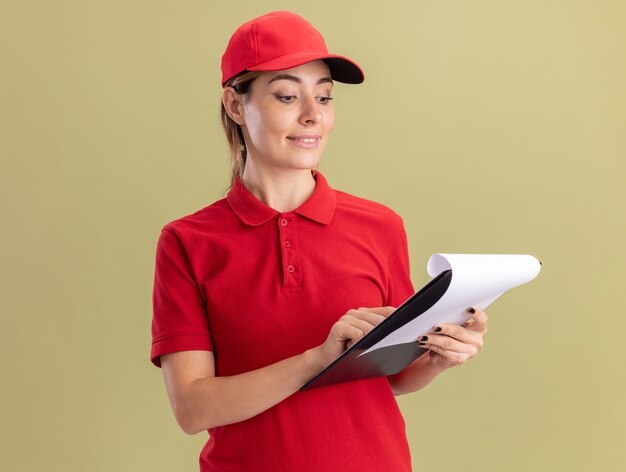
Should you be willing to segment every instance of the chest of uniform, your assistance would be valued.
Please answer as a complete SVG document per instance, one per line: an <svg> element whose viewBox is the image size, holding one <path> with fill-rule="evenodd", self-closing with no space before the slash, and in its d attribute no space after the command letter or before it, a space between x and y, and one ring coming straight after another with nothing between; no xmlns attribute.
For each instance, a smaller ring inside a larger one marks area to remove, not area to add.
<svg viewBox="0 0 626 472"><path fill-rule="evenodd" d="M206 273L201 283L207 306L207 314L214 343L217 367L222 369L221 375L229 375L264 366L299 353L324 341L332 325L349 309L364 306L381 306L385 298L384 264L381 255L350 234L339 237L325 226L300 220L281 221L280 217L265 225L232 237L214 249L216 258L223 261L218 270Z"/></svg>

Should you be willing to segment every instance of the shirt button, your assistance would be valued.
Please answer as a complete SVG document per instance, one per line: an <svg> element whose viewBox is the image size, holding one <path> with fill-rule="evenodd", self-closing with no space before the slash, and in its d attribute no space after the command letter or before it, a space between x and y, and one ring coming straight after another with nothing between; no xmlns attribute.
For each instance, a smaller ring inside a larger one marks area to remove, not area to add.
<svg viewBox="0 0 626 472"><path fill-rule="evenodd" d="M283 227L288 225L288 220L284 218L283 217L280 221L280 223Z"/></svg>
<svg viewBox="0 0 626 472"><path fill-rule="evenodd" d="M295 267L293 265L289 265L287 268L290 273L293 273L295 271Z"/></svg>
<svg viewBox="0 0 626 472"><path fill-rule="evenodd" d="M293 244L289 241L285 241L284 243L285 247L290 248L292 245Z"/></svg>

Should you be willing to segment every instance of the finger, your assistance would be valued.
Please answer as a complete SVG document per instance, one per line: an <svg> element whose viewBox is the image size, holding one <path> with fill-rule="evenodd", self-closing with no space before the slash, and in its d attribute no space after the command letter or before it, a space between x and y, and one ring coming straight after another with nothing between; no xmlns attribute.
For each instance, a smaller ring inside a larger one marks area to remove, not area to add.
<svg viewBox="0 0 626 472"><path fill-rule="evenodd" d="M420 337L419 341L419 345L426 348L435 347L448 351L459 353L469 354L472 356L477 354L481 346L473 344L462 342L448 336L442 335L429 334Z"/></svg>
<svg viewBox="0 0 626 472"><path fill-rule="evenodd" d="M381 315L385 317L387 316L396 310L396 307L387 306L385 307L361 307L356 311L360 311L375 313L379 315Z"/></svg>
<svg viewBox="0 0 626 472"><path fill-rule="evenodd" d="M366 334L374 327L370 324L361 320L353 319L353 323L342 322L343 327L340 331L342 334L341 342L347 342L346 348L349 348L359 340Z"/></svg>
<svg viewBox="0 0 626 472"><path fill-rule="evenodd" d="M428 348L428 349L443 357L446 361L452 365L460 365L466 362L472 357L469 353L460 353L452 351L447 350L437 346L432 346Z"/></svg>
<svg viewBox="0 0 626 472"><path fill-rule="evenodd" d="M350 310L346 315L352 316L355 318L364 320L370 323L375 326L379 324L385 319L385 316L380 314L370 312L363 310L364 311L358 310Z"/></svg>
<svg viewBox="0 0 626 472"><path fill-rule="evenodd" d="M375 325L366 320L355 318L352 325L358 328L362 331L364 335L370 332L375 326Z"/></svg>
<svg viewBox="0 0 626 472"><path fill-rule="evenodd" d="M475 307L471 307L466 310L466 314L470 319L470 323L468 323L467 329L478 332L482 333L486 333L488 324L488 317L486 313L479 308Z"/></svg>
<svg viewBox="0 0 626 472"><path fill-rule="evenodd" d="M364 333L361 329L346 322L341 321L335 324L335 340L338 342L354 341L362 337Z"/></svg>
<svg viewBox="0 0 626 472"><path fill-rule="evenodd" d="M479 347L483 347L483 334L466 327L453 324L441 323L433 328L433 332L439 335L445 335L465 343L473 344Z"/></svg>
<svg viewBox="0 0 626 472"><path fill-rule="evenodd" d="M340 323L348 325L359 329L361 333L357 336L360 337L370 332L375 326L375 325L371 323L367 320L347 314L340 319ZM378 315L371 315L375 317Z"/></svg>

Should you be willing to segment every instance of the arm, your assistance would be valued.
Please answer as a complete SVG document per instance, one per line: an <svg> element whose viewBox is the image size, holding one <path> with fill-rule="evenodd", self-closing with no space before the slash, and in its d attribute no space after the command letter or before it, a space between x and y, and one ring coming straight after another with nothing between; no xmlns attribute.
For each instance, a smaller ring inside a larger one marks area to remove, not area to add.
<svg viewBox="0 0 626 472"><path fill-rule="evenodd" d="M161 363L168 396L176 418L182 430L191 435L216 426L239 422L256 415L278 403L295 392L311 377L318 371L318 362L313 351L307 351L300 355L292 357L266 367L234 376L222 377L215 377L214 358L212 351L182 351L161 356Z"/></svg>
<svg viewBox="0 0 626 472"><path fill-rule="evenodd" d="M397 374L387 377L395 395L405 394L419 390L427 385L440 373L452 367L463 364L476 355L484 345L483 338L487 331L488 317L483 311L470 308L465 312L470 319L462 326L443 323L434 328L434 333L420 337L419 345L425 347L429 350L402 371Z"/></svg>
<svg viewBox="0 0 626 472"><path fill-rule="evenodd" d="M308 380L326 366L352 343L369 331L385 317L362 308L358 310L350 310L333 325L327 339L323 344L298 355L256 370L228 377L215 377L214 357L212 351L182 351L161 356L161 364L169 399L176 418L182 430L191 435L210 428L242 421L252 417L270 408L294 393Z"/></svg>

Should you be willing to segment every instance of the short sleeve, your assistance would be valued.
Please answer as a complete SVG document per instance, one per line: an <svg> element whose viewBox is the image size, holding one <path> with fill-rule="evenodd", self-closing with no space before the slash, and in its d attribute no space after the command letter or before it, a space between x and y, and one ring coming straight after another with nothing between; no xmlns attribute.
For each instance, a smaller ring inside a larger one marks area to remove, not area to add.
<svg viewBox="0 0 626 472"><path fill-rule="evenodd" d="M410 266L407 237L403 224L401 224L399 232L397 233L389 253L387 260L388 286L387 306L398 307L415 292L410 276Z"/></svg>
<svg viewBox="0 0 626 472"><path fill-rule="evenodd" d="M176 233L167 227L162 230L157 245L153 294L152 345L150 358L153 364L160 368L160 356L169 353L188 350L206 350L213 351L205 302L194 277L188 255Z"/></svg>

